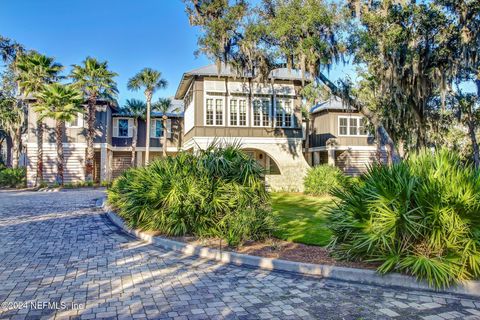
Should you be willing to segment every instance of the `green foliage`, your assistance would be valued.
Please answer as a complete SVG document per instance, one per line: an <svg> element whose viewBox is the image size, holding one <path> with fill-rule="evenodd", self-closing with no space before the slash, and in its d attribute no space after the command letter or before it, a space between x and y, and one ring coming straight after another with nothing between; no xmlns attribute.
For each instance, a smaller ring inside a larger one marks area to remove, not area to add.
<svg viewBox="0 0 480 320"><path fill-rule="evenodd" d="M0 187L19 188L25 187L26 185L26 172L25 168L7 168L0 170Z"/></svg>
<svg viewBox="0 0 480 320"><path fill-rule="evenodd" d="M358 259L376 261L381 264L377 270L382 273L397 271L408 273L425 280L433 287L445 287L460 281L480 277L480 173L471 166L462 163L457 154L446 150L440 150L435 153L423 152L404 162L390 166L377 165L370 168L367 174L361 178L361 182L343 190L338 189L333 193L340 200L331 211L330 224L334 237L331 245L339 257L347 259Z"/></svg>
<svg viewBox="0 0 480 320"><path fill-rule="evenodd" d="M86 187L94 187L95 185L93 181L78 181L80 182L71 183L67 183L62 186L65 189L72 189Z"/></svg>
<svg viewBox="0 0 480 320"><path fill-rule="evenodd" d="M152 163L148 167L128 170L116 180L108 191L108 201L126 221L130 226L144 229L157 230L167 235L176 236L187 235L222 237L230 246L236 246L248 239L261 239L270 233L272 224L270 215L269 198L262 180L262 169L257 163L236 146L220 146L215 144L196 155L182 152L175 157L163 158Z"/></svg>
<svg viewBox="0 0 480 320"><path fill-rule="evenodd" d="M309 170L305 179L304 182L305 193L308 194L320 196L327 195L336 188L341 188L347 187L350 181L350 177L346 176L338 167L327 165L321 165L313 167Z"/></svg>

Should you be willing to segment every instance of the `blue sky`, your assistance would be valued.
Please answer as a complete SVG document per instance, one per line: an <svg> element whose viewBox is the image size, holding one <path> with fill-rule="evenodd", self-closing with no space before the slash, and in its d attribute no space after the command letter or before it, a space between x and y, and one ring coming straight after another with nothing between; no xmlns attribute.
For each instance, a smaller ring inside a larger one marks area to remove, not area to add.
<svg viewBox="0 0 480 320"><path fill-rule="evenodd" d="M129 92L126 87L127 80L145 66L160 70L169 83L168 89L157 92L154 98L173 96L183 73L190 70L211 63L203 56L197 58L193 55L196 48L198 28L190 27L182 0L8 0L0 0L0 34L20 42L28 49L34 49L44 54L52 56L69 69L70 65L80 63L87 55L108 61L111 69L118 73L119 102L123 104L127 98L143 98L143 92ZM334 81L345 71L350 71L349 66L335 68L331 75Z"/></svg>
<svg viewBox="0 0 480 320"><path fill-rule="evenodd" d="M120 92L119 100L122 104L129 97L144 97L142 92L129 92L126 87L127 80L145 66L160 70L169 83L168 89L157 92L155 98L162 96L173 96L183 72L209 63L205 57L195 58L194 53L196 46L196 29L190 26L184 10L184 4L179 0L30 0L1 0L0 5L0 34L20 42L29 49L33 49L50 56L54 56L59 62L68 67L72 64L79 63L87 56L93 56L108 61L111 69L119 74L117 81Z"/></svg>

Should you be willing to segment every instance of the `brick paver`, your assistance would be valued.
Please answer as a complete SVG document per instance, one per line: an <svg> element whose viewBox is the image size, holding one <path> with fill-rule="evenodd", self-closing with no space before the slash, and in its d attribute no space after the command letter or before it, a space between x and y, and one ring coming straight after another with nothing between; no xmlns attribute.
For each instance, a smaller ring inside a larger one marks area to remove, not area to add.
<svg viewBox="0 0 480 320"><path fill-rule="evenodd" d="M184 257L178 253L163 251L123 234L108 221L103 213L94 208L95 199L103 195L103 191L87 190L74 190L56 193L0 191L0 318L15 319L57 318L108 319L311 319L480 319L480 301L473 299L445 294L370 286L257 270Z"/></svg>

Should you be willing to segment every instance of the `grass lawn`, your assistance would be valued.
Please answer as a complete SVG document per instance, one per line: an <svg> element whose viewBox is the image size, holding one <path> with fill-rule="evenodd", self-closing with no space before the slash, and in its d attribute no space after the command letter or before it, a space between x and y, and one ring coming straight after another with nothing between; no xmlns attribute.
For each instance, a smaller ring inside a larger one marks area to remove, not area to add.
<svg viewBox="0 0 480 320"><path fill-rule="evenodd" d="M313 245L324 246L328 244L332 235L326 224L327 210L328 206L333 204L332 197L315 197L297 193L271 193L273 213L276 221L277 229L274 234L275 237L285 240L295 242Z"/></svg>

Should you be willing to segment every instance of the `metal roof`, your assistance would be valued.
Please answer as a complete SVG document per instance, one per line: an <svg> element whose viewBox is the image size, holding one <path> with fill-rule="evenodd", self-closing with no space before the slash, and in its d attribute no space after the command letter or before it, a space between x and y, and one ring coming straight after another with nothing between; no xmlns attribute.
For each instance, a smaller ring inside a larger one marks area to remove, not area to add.
<svg viewBox="0 0 480 320"><path fill-rule="evenodd" d="M347 111L345 110L355 111L355 109L354 108L343 103L342 99L336 96L332 96L331 98L327 100L316 104L310 109L310 113L316 113L320 112L324 110L334 110Z"/></svg>
<svg viewBox="0 0 480 320"><path fill-rule="evenodd" d="M183 117L183 115L184 105L183 100L171 99L172 107L171 105L170 112L165 113L167 117ZM119 108L117 113L112 114L112 116L117 117L131 117L132 115L125 113L122 112L122 108ZM163 112L152 111L151 114L152 117L159 117L163 116ZM172 111L178 108L178 112L174 112Z"/></svg>

